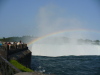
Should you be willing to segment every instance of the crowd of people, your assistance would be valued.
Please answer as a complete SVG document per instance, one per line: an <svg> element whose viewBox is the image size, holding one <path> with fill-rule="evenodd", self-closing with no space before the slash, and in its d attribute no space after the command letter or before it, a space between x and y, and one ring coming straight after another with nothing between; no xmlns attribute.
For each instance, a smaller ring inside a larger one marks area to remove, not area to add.
<svg viewBox="0 0 100 75"><path fill-rule="evenodd" d="M2 47L2 45L6 45L4 44L9 45L9 50L11 47L11 45L15 45L13 44L17 45L17 48L20 44L24 44L22 41L16 42L17 41L13 42L1 42L0 40L0 47Z"/></svg>
<svg viewBox="0 0 100 75"><path fill-rule="evenodd" d="M16 42L1 42L0 40L0 45L7 44L7 45L14 44L18 44L16 45L23 44L20 40L19 42L14 41Z"/></svg>

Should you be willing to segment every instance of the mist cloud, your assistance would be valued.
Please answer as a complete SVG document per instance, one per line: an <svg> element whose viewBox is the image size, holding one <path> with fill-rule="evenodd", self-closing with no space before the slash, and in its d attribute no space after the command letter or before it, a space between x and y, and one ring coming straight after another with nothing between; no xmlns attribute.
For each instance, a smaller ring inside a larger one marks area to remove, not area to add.
<svg viewBox="0 0 100 75"><path fill-rule="evenodd" d="M84 45L78 44L77 45L77 40L75 38L81 37L83 38L88 35L89 36L86 31L85 33L79 32L69 32L67 33L61 34L63 36L67 35L68 36L72 39L70 39L70 43L68 42L67 44L62 42L65 42L63 37L57 39L57 38L53 40L51 39L53 38L46 38L38 41L38 43L34 43L32 47L32 52L33 54L31 55L35 55L50 56L56 56L77 55L100 55L100 50L99 46L83 44ZM48 34L61 31L65 30L82 29L84 25L83 21L82 21L76 17L72 17L72 16L68 14L68 10L61 8L58 7L54 5L48 5L41 7L39 10L39 11L36 16L37 27L37 31L38 31L37 33L39 36L43 36ZM73 15L75 15L74 13ZM58 35L60 36L60 34Z"/></svg>
<svg viewBox="0 0 100 75"><path fill-rule="evenodd" d="M55 5L47 5L42 7L41 7L38 12L36 16L37 27L38 29L37 28L38 33L36 33L40 36L46 35L51 33L60 31L69 29L73 29L82 28L82 22L78 19L74 17L70 17L70 18L66 16L70 16L67 12L67 10L65 10L62 8L58 7Z"/></svg>

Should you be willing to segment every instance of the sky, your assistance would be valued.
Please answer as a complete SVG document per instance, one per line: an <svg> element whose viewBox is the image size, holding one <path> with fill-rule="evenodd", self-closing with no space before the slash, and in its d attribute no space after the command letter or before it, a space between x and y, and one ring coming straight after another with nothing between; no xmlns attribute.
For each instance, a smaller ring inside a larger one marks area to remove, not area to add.
<svg viewBox="0 0 100 75"><path fill-rule="evenodd" d="M54 36L62 36L79 37L83 38L82 37L90 39L99 39L100 41L100 1L98 0L0 0L0 37L5 37L22 36L28 35L31 36L36 36L40 37L43 36L57 32L63 31L67 31L65 32L61 33ZM86 31L82 31L82 29L84 30ZM69 30L71 31L68 32L68 30Z"/></svg>

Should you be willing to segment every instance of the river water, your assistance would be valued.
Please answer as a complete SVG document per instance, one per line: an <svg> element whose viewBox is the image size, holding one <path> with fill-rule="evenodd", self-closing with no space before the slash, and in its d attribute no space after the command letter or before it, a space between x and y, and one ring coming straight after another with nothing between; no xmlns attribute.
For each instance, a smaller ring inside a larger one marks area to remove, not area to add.
<svg viewBox="0 0 100 75"><path fill-rule="evenodd" d="M63 75L100 75L100 56L64 56L54 57L40 56L32 56L32 62L31 66L33 70L34 68L34 70L42 72L48 74Z"/></svg>

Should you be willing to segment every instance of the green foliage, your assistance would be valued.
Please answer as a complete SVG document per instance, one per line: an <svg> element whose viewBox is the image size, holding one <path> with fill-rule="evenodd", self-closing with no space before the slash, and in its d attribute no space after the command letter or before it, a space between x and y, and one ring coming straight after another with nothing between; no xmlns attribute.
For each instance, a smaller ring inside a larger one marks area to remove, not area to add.
<svg viewBox="0 0 100 75"><path fill-rule="evenodd" d="M0 38L0 41L5 42L16 42L14 41L19 42L20 40L25 43L32 41L31 40L35 37L28 36L24 36L20 37L12 37L4 38L6 37Z"/></svg>
<svg viewBox="0 0 100 75"><path fill-rule="evenodd" d="M95 40L95 42L100 42L99 40Z"/></svg>
<svg viewBox="0 0 100 75"><path fill-rule="evenodd" d="M10 60L10 63L23 72L33 72L33 70L32 70L28 68L27 68L18 62L19 61L14 60Z"/></svg>
<svg viewBox="0 0 100 75"><path fill-rule="evenodd" d="M6 38L4 37L0 38L0 41L5 42L16 42L14 41L19 42L20 40L24 43L27 43L33 40L34 39L38 38L39 37L29 36L16 37L18 36L14 37L10 37ZM83 43L86 44L84 43L91 44L100 45L100 40L96 40L84 39L77 39L77 42L79 43ZM59 37L55 38L57 37L51 39L53 39L54 40L58 38L58 39L63 39L63 40L65 43L70 42L71 39L66 37L63 37L57 38Z"/></svg>

